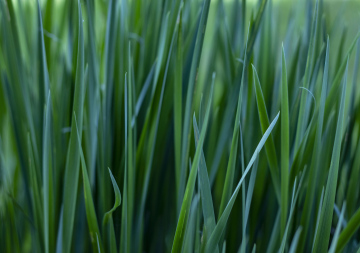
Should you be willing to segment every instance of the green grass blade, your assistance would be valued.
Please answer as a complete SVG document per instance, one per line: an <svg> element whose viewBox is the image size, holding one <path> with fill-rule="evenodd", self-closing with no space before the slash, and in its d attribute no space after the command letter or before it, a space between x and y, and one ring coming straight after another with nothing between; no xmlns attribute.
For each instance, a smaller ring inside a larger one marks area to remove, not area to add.
<svg viewBox="0 0 360 253"><path fill-rule="evenodd" d="M214 208L213 203L210 184L208 174L207 168L203 151L201 151L201 158L198 169L199 180L201 196L202 207L204 219L204 226L207 233L211 234L213 231L216 225ZM199 131L196 120L195 115L193 118L193 122L195 142L196 148L199 140ZM217 248L214 252L218 252Z"/></svg>
<svg viewBox="0 0 360 253"><path fill-rule="evenodd" d="M289 131L289 118L288 89L287 78L286 61L284 47L282 45L282 71L281 94L281 110L282 114L281 119L281 177L281 223L280 236L282 237L284 234L286 225L288 205L288 196L289 174L289 140L290 136Z"/></svg>
<svg viewBox="0 0 360 253"><path fill-rule="evenodd" d="M345 208L346 208L346 204L344 202L342 209L335 232L333 236L332 242L330 248L328 252L331 253L335 253L335 250L337 246L338 241L341 228L343 223Z"/></svg>
<svg viewBox="0 0 360 253"><path fill-rule="evenodd" d="M99 247L100 252L104 252L102 244L100 238L99 240L100 233L93 200L92 195L91 189L90 182L88 175L86 164L82 148L81 147L81 139L76 121L76 116L74 113L74 118L76 127L78 144L80 152L81 164L83 181L84 189L85 207L88 224L91 241L94 253Z"/></svg>
<svg viewBox="0 0 360 253"><path fill-rule="evenodd" d="M249 218L250 210L251 203L254 191L256 177L258 168L259 158L257 157L253 166L250 177L248 189L246 196L246 200L244 213L243 236L241 246L240 245L241 252L245 252L246 250L247 239L246 230Z"/></svg>
<svg viewBox="0 0 360 253"><path fill-rule="evenodd" d="M289 253L296 253L297 245L298 247L299 240L302 230L302 229L300 226L296 231L291 244L289 251Z"/></svg>
<svg viewBox="0 0 360 253"><path fill-rule="evenodd" d="M330 43L328 37L327 44L323 80L321 90L321 95L319 111L315 140L313 155L311 163L309 175L308 188L305 200L304 209L301 220L301 224L303 228L303 231L300 237L299 247L300 251L303 249L306 238L308 232L311 215L315 194L315 190L317 182L317 177L319 169L320 161L321 150L322 150L321 144L321 140L323 128L323 124L325 105L327 90L328 81L329 61L329 55Z"/></svg>
<svg viewBox="0 0 360 253"><path fill-rule="evenodd" d="M63 199L64 211L63 221L62 242L62 248L64 253L70 252L74 222L78 181L79 174L80 152L76 135L76 127L74 117L73 118L71 128L71 132L66 161L64 184L64 195ZM73 110L77 116L78 128L81 138L82 133L84 96L85 95L84 74L84 44L81 5L79 0L78 1L78 42L78 49L76 73L75 92L74 97Z"/></svg>
<svg viewBox="0 0 360 253"><path fill-rule="evenodd" d="M105 233L108 238L108 244L107 248L109 249L109 252L116 253L117 251L114 226L112 215L115 210L120 206L121 202L121 194L119 188L113 175L109 167L108 169L112 183L115 195L115 202L113 208L106 213L105 214L103 218L102 229L103 233Z"/></svg>
<svg viewBox="0 0 360 253"><path fill-rule="evenodd" d="M244 80L246 65L246 60L245 60L243 64L241 82L239 91L237 108L234 125L231 147L230 151L230 155L227 168L226 173L225 181L221 200L219 212L219 217L222 214L231 196L231 192L233 191L233 184L235 172L236 159L238 147L239 136L240 120L242 108L242 103ZM247 48L245 45L245 53ZM245 54L246 59L246 53Z"/></svg>
<svg viewBox="0 0 360 253"><path fill-rule="evenodd" d="M182 175L180 181L179 193L178 198L178 205L180 204L183 198L184 191L185 185L185 173L188 159L190 144L190 139L191 133L190 129L191 125L191 113L193 101L193 97L197 73L200 61L205 34L210 5L211 0L204 0L198 30L196 36L196 41L193 55L191 63L191 67L189 79L187 88L185 108L184 114L184 118L181 151L181 171Z"/></svg>
<svg viewBox="0 0 360 253"><path fill-rule="evenodd" d="M337 71L333 81L332 82L331 87L328 93L327 100L326 98L325 115L325 119L328 118L335 103L334 102L338 97L338 95L342 78L346 69L348 57L349 59L351 55L360 36L360 30L356 35L349 48L346 55L341 64L339 69Z"/></svg>
<svg viewBox="0 0 360 253"><path fill-rule="evenodd" d="M280 230L280 210L279 210L276 216L272 230L271 235L267 248L266 252L269 253L277 251L275 250L278 243Z"/></svg>
<svg viewBox="0 0 360 253"><path fill-rule="evenodd" d="M143 223L143 218L147 194L148 192L149 183L152 166L155 151L155 147L158 130L159 126L160 116L164 95L166 80L168 72L170 60L171 59L172 51L173 46L177 32L178 26L176 26L173 34L168 54L161 90L158 106L153 124L154 129L153 130L153 137L149 139L148 149L148 153L146 169L143 185L143 188L141 194L140 207L137 224L137 234L138 238L136 240L136 245L140 249L134 251L137 252L141 251L142 232L141 234ZM151 109L150 107L147 115L150 115ZM146 127L147 122L146 120L144 128ZM181 7L178 14L179 17ZM140 146L142 141L140 138Z"/></svg>
<svg viewBox="0 0 360 253"><path fill-rule="evenodd" d="M209 237L209 239L206 245L205 251L208 252L216 246L220 240L221 237L226 225L228 219L236 198L240 189L240 187L246 176L250 170L256 159L260 151L264 145L276 123L280 114L278 113L265 132L254 152L249 163L248 164L229 201L215 228L213 232Z"/></svg>
<svg viewBox="0 0 360 253"><path fill-rule="evenodd" d="M44 38L43 26L39 1L37 0L38 16L38 21L40 30L39 35L40 48L39 51L40 66L39 69L40 73L39 74L40 79L39 88L39 100L41 108L45 103L45 99L47 96L50 88L47 64L46 60L46 56Z"/></svg>
<svg viewBox="0 0 360 253"><path fill-rule="evenodd" d="M311 29L311 34L310 38L308 51L305 71L304 78L304 82L303 86L308 89L310 84L311 74L313 66L314 56L316 44L316 38L317 38L316 34L317 30L318 14L318 0L316 0ZM305 108L307 101L307 96L301 92L301 97L299 113L295 139L295 152L299 148L302 137L303 138L305 131L307 121L305 117Z"/></svg>
<svg viewBox="0 0 360 253"><path fill-rule="evenodd" d="M128 179L129 147L130 146L129 141L128 130L131 126L130 125L129 109L129 105L128 98L131 102L130 93L128 90L129 87L127 79L127 73L125 73L125 88L124 99L125 107L124 105L125 115L125 163L124 172L123 195L123 202L121 220L120 244L119 253L128 253L130 245L128 245L128 232L127 234L129 220L128 219Z"/></svg>
<svg viewBox="0 0 360 253"><path fill-rule="evenodd" d="M278 201L281 202L280 191L280 184L279 180L280 178L275 146L272 136L271 135L265 144L265 149L269 165L272 178L273 184ZM256 95L256 98L258 109L259 118L261 125L262 132L264 133L269 126L269 120L263 95L258 76L255 68L252 64L253 75L254 81L254 87Z"/></svg>
<svg viewBox="0 0 360 253"><path fill-rule="evenodd" d="M351 218L348 222L346 227L344 229L340 234L338 240L338 242L336 246L336 252L341 252L352 237L359 228L360 226L360 207Z"/></svg>
<svg viewBox="0 0 360 253"><path fill-rule="evenodd" d="M181 195L180 194L180 189L181 167L181 151L182 129L182 95L183 97L182 91L183 79L182 81L183 69L182 42L183 39L182 34L182 28L181 23L182 25L181 12L180 14L179 28L177 42L176 58L175 65L176 73L175 71L174 92L174 139L175 159L176 181L177 196Z"/></svg>
<svg viewBox="0 0 360 253"><path fill-rule="evenodd" d="M325 252L328 248L328 244L333 214L333 208L335 200L336 189L338 174L340 155L344 121L344 117L345 97L347 81L347 68L346 68L341 96L340 108L339 111L335 138L333 151L332 155L330 168L326 186L324 201L320 216L319 229L315 238L314 247L314 252Z"/></svg>
<svg viewBox="0 0 360 253"><path fill-rule="evenodd" d="M42 159L43 171L43 192L44 214L44 231L45 251L48 252L54 248L54 230L53 232L54 224L54 200L53 177L52 155L51 144L51 134L50 129L51 123L51 105L50 92L49 92L45 108L44 119L44 125L43 148L43 155Z"/></svg>
<svg viewBox="0 0 360 253"><path fill-rule="evenodd" d="M283 253L284 252L287 240L288 233L292 218L294 213L295 207L296 202L301 188L304 177L305 172L303 172L300 179L299 185L298 186L296 190L296 178L295 181L293 189L293 193L292 197L290 210L289 214L289 218L285 229L284 234L279 251L279 253Z"/></svg>
<svg viewBox="0 0 360 253"><path fill-rule="evenodd" d="M172 248L172 252L181 252L182 250L184 238L184 234L186 230L189 214L191 202L193 197L193 193L197 174L197 168L198 168L203 147L205 137L208 123L214 87L214 78L210 89L210 93L207 106L203 125L200 134L199 142L198 143L192 165L184 196L178 221Z"/></svg>

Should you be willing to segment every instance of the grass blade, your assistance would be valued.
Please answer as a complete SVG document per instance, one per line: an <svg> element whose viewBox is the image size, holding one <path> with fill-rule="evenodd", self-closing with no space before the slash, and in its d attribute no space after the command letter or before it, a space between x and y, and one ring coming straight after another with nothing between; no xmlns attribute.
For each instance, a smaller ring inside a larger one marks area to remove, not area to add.
<svg viewBox="0 0 360 253"><path fill-rule="evenodd" d="M276 195L279 202L281 202L280 191L279 173L278 171L279 169L277 159L274 142L271 135L265 144L265 149L269 165L273 183ZM266 108L265 103L260 84L259 79L255 68L252 64L253 75L254 81L254 87L256 95L256 99L258 108L259 119L260 121L263 134L269 126L269 120Z"/></svg>
<svg viewBox="0 0 360 253"><path fill-rule="evenodd" d="M199 141L196 150L190 173L183 200L176 230L172 248L172 252L181 252L182 250L184 238L184 234L186 230L188 218L194 190L197 173L197 169L199 165L200 159L200 155L201 155L205 137L209 118L210 110L212 102L212 98L214 86L214 77L211 86L210 93L207 106L203 125L201 131Z"/></svg>
<svg viewBox="0 0 360 253"><path fill-rule="evenodd" d="M63 199L64 211L63 221L62 242L62 248L64 253L70 252L74 222L75 212L78 181L79 174L80 152L77 137L75 119L73 116L71 127L71 132L70 139L66 161L64 185L64 195ZM84 95L85 97L84 72L84 44L81 5L79 0L78 1L78 49L76 73L75 92L74 97L73 110L77 117L79 134L81 139L82 134Z"/></svg>
<svg viewBox="0 0 360 253"><path fill-rule="evenodd" d="M341 96L340 108L339 111L335 138L334 145L328 179L326 186L324 201L320 216L319 229L316 235L314 245L314 252L325 252L328 248L328 244L333 214L333 208L335 200L336 187L337 183L341 144L343 130L344 120L345 95L346 91L347 79L347 68L346 68Z"/></svg>
<svg viewBox="0 0 360 253"><path fill-rule="evenodd" d="M240 189L240 187L246 176L250 170L256 159L260 151L264 145L276 123L279 116L279 112L268 128L265 132L257 147L254 152L250 161L247 166L230 199L214 230L212 234L209 237L209 239L206 245L205 251L208 252L216 246L220 240L221 237L226 225L228 219L236 198Z"/></svg>
<svg viewBox="0 0 360 253"><path fill-rule="evenodd" d="M191 110L193 102L193 98L195 83L201 55L205 34L210 5L211 0L204 0L198 30L196 36L196 40L195 47L191 63L191 67L187 90L186 101L184 115L184 119L181 150L181 171L182 175L180 181L179 193L178 198L178 206L183 198L184 191L185 185L185 174L188 158L189 153L191 130L190 132L191 120Z"/></svg>
<svg viewBox="0 0 360 253"><path fill-rule="evenodd" d="M81 146L81 139L76 121L76 116L74 113L74 118L76 127L78 144L80 152L81 164L84 189L85 207L89 230L91 240L94 253L99 249L100 252L104 252L102 244L99 238L100 232L97 219L91 190L90 181L88 175L86 164L83 152Z"/></svg>
<svg viewBox="0 0 360 253"><path fill-rule="evenodd" d="M288 89L287 78L286 61L284 47L282 45L282 71L281 94L281 109L282 113L281 120L281 173L281 225L280 236L282 237L284 234L286 225L288 205L288 196L289 174L289 140L290 136L289 131L289 118Z"/></svg>

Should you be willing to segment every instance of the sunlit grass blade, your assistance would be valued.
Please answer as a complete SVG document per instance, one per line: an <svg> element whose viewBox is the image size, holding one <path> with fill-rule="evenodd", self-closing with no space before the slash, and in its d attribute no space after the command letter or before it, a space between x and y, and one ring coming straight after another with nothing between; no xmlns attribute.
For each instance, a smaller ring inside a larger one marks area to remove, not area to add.
<svg viewBox="0 0 360 253"><path fill-rule="evenodd" d="M314 252L325 252L328 248L328 244L333 214L333 206L334 206L336 190L338 174L340 154L344 121L344 117L345 97L347 82L347 67L346 69L343 84L337 123L335 139L334 144L329 172L329 175L327 180L323 206L321 211L318 231L315 238L314 247Z"/></svg>

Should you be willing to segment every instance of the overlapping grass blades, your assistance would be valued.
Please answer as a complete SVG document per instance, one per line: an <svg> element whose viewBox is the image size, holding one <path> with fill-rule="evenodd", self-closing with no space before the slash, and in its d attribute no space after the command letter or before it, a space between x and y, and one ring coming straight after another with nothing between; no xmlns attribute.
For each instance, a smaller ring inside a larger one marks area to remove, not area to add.
<svg viewBox="0 0 360 253"><path fill-rule="evenodd" d="M316 0L296 1L210 1L157 0L147 1L116 0L40 1L0 0L0 252L242 252L357 252L360 240L360 191L358 187L360 162L360 102L359 75L360 49L358 15L359 3Z"/></svg>

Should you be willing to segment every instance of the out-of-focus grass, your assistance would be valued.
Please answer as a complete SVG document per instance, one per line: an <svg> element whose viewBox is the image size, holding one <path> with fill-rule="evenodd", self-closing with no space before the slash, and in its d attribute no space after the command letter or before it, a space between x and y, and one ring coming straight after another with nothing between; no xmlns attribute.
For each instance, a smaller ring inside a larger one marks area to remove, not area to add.
<svg viewBox="0 0 360 253"><path fill-rule="evenodd" d="M359 37L360 3L356 1L282 1L260 0L256 1L164 0L145 1L125 0L38 1L0 0L0 252L310 252L354 252L359 249L360 206L358 185L360 174L360 119L359 82L360 42Z"/></svg>

